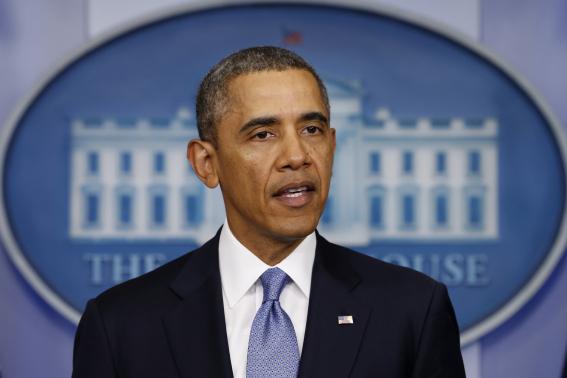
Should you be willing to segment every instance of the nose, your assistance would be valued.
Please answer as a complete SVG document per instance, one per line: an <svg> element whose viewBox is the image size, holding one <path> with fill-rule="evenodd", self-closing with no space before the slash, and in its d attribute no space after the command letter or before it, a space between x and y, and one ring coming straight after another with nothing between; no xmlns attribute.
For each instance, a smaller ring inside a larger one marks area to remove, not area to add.
<svg viewBox="0 0 567 378"><path fill-rule="evenodd" d="M310 164L310 159L308 149L308 147L296 131L287 133L282 140L280 153L278 159L278 168L281 170L291 169L292 170L297 170Z"/></svg>

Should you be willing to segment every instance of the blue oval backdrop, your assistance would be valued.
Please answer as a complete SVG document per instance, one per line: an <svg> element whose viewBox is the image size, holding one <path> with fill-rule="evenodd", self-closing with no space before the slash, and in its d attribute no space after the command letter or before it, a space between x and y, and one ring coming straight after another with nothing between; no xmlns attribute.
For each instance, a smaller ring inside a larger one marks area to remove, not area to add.
<svg viewBox="0 0 567 378"><path fill-rule="evenodd" d="M290 48L306 58L323 75L332 101L332 124L337 130L337 151L331 194L318 230L330 239L375 257L423 271L448 285L462 331L471 334L519 295L557 246L564 216L565 168L557 130L517 82L483 54L430 29L380 13L328 6L291 4L231 6L182 13L127 31L86 51L51 78L10 127L10 140L6 141L2 190L7 227L3 235L12 240L11 255L18 255L29 269L25 276L59 299L58 309L75 321L86 301L112 285L145 272L192 249L211 237L225 219L220 192L207 190L197 181L184 157L187 140L195 137L194 98L198 83L212 65L232 51L255 45L277 45ZM482 335L477 331L467 341Z"/></svg>

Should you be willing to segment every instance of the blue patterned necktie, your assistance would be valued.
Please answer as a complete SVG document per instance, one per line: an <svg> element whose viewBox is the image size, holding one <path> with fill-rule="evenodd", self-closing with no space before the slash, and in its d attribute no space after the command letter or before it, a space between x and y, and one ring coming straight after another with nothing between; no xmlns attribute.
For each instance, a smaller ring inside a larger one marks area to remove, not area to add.
<svg viewBox="0 0 567 378"><path fill-rule="evenodd" d="M256 378L277 377L286 378L297 377L299 362L299 353L297 340L293 325L288 315L281 307L279 300L280 295L283 288L289 280L287 274L278 268L270 268L264 272L260 278L263 286L263 302L256 314L251 327L247 359L247 378Z"/></svg>

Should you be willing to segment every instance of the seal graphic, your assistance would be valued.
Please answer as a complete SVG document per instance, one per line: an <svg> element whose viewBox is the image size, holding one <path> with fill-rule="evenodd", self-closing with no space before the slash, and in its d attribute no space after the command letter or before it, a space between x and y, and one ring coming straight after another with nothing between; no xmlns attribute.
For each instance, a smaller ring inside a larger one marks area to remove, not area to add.
<svg viewBox="0 0 567 378"><path fill-rule="evenodd" d="M381 259L420 270L448 285L459 320L464 344L476 339L506 320L539 289L565 248L565 144L555 119L524 82L479 47L425 24L384 10L295 3L244 5L186 9L135 25L88 46L55 72L34 92L3 130L1 149L1 233L10 256L23 275L45 300L75 323L86 300L110 286L150 270L208 240L224 220L224 207L219 192L203 189L184 158L187 141L197 136L193 111L194 92L208 67L228 52L252 45L284 45L303 55L323 74L331 100L333 127L337 128L337 147L331 193L318 229L329 239Z"/></svg>

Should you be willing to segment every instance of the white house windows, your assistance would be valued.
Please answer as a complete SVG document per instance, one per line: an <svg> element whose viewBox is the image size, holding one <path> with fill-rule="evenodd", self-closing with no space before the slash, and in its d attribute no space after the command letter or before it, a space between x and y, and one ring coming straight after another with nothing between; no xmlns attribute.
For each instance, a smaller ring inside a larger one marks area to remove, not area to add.
<svg viewBox="0 0 567 378"><path fill-rule="evenodd" d="M82 188L83 210L82 212L83 216L83 226L88 229L93 228L97 228L100 226L101 210L101 192L100 187L96 186L87 186Z"/></svg>
<svg viewBox="0 0 567 378"><path fill-rule="evenodd" d="M162 193L157 193L152 195L152 224L155 226L162 226L165 224L166 214L166 196Z"/></svg>
<svg viewBox="0 0 567 378"><path fill-rule="evenodd" d="M162 186L156 186L149 189L149 202L150 228L162 228L166 226L167 214L167 206L168 200L167 196L168 192L166 187Z"/></svg>
<svg viewBox="0 0 567 378"><path fill-rule="evenodd" d="M371 228L376 229L383 229L385 226L385 189L381 186L375 186L370 188L368 195L369 207L368 205L369 215L369 223Z"/></svg>
<svg viewBox="0 0 567 378"><path fill-rule="evenodd" d="M160 175L165 173L166 167L165 155L164 153L160 151L161 152L155 152L153 156L153 170L154 174Z"/></svg>
<svg viewBox="0 0 567 378"><path fill-rule="evenodd" d="M381 156L380 152L374 151L369 154L369 171L370 175L379 175L381 174L382 166Z"/></svg>
<svg viewBox="0 0 567 378"><path fill-rule="evenodd" d="M413 186L405 186L401 188L400 187L398 197L399 195L399 226L401 230L411 230L416 229L417 225L418 194L418 188Z"/></svg>
<svg viewBox="0 0 567 378"><path fill-rule="evenodd" d="M82 209L81 214L83 228L88 229L95 229L99 228L101 224L102 198L102 192L100 184L99 186L100 176L100 157L98 152L94 151L87 151L85 155L85 163L86 173L88 177L88 184L81 187L81 195Z"/></svg>
<svg viewBox="0 0 567 378"><path fill-rule="evenodd" d="M366 150L366 176L366 211L364 219L370 233L377 238L413 237L442 238L450 235L475 236L485 233L492 227L488 205L490 198L485 184L486 180L491 179L489 168L483 166L492 157L481 148L451 149L441 145L426 149L421 144L419 148L407 147L396 149L390 148ZM330 229L338 222L331 211L326 210L322 218L321 225ZM418 168L427 167L428 172L418 172ZM392 196L386 197L386 193L392 193ZM450 170L453 163L456 169ZM460 162L462 169L457 169ZM386 160L392 164L385 164Z"/></svg>
<svg viewBox="0 0 567 378"><path fill-rule="evenodd" d="M409 175L413 174L414 168L414 155L412 151L404 151L402 154L402 173L405 175Z"/></svg>
<svg viewBox="0 0 567 378"><path fill-rule="evenodd" d="M480 228L482 225L482 197L477 195L472 195L467 199L468 215L468 223L469 227L474 228Z"/></svg>
<svg viewBox="0 0 567 378"><path fill-rule="evenodd" d="M485 188L481 186L472 186L465 188L464 194L466 215L465 223L465 227L470 230L481 230L484 228L485 220Z"/></svg>
<svg viewBox="0 0 567 378"><path fill-rule="evenodd" d="M124 193L119 196L119 221L121 225L131 225L132 221L132 215L133 199L131 193Z"/></svg>
<svg viewBox="0 0 567 378"><path fill-rule="evenodd" d="M440 175L446 175L447 171L447 156L445 152L440 151L435 153L435 174Z"/></svg>
<svg viewBox="0 0 567 378"><path fill-rule="evenodd" d="M91 151L89 152L88 152L86 156L87 174L92 175L97 175L99 172L99 168L100 164L99 159L99 155L97 152Z"/></svg>
<svg viewBox="0 0 567 378"><path fill-rule="evenodd" d="M203 200L203 188L200 187L184 188L181 193L182 198L183 210L183 224L187 227L192 227L197 226L203 222L204 215Z"/></svg>
<svg viewBox="0 0 567 378"><path fill-rule="evenodd" d="M174 234L184 237L189 234L194 235L207 226L206 221L214 220L215 227L219 220L213 216L206 216L205 200L209 195L196 178L188 163L186 172L174 172L166 175L168 166L174 161L182 161L183 155L170 153L164 149L155 150L130 148L130 146L121 146L113 151L106 149L85 149L81 151L79 164L74 164L73 169L80 173L80 181L72 214L76 234L93 235L114 238L125 237L140 238L151 237L153 231L166 236Z"/></svg>
<svg viewBox="0 0 567 378"><path fill-rule="evenodd" d="M132 171L132 155L129 151L124 151L120 153L119 161L120 173L123 175L130 175Z"/></svg>
<svg viewBox="0 0 567 378"><path fill-rule="evenodd" d="M125 186L117 188L115 196L116 204L115 208L116 210L117 225L121 228L129 228L133 226L134 220L134 189L128 186Z"/></svg>
<svg viewBox="0 0 567 378"><path fill-rule="evenodd" d="M433 226L437 229L441 229L448 228L450 223L450 205L449 188L441 186L433 189L432 194L432 205L433 209L432 214Z"/></svg>
<svg viewBox="0 0 567 378"><path fill-rule="evenodd" d="M401 196L402 217L401 226L403 228L415 228L416 216L415 218L416 206L416 201L415 194L410 193L406 193Z"/></svg>
<svg viewBox="0 0 567 378"><path fill-rule="evenodd" d="M320 227L333 233L335 239L349 245L361 245L378 240L451 240L477 238L491 239L498 237L498 174L498 126L495 120L487 119L473 128L469 127L471 120L456 117L442 120L431 119L425 115L418 119L399 120L385 109L380 110L373 121L368 124L360 111L362 104L353 98L353 114L337 117L337 130L349 130L336 135L341 148L336 151L333 187L321 218ZM89 127L80 119L73 123L71 136L70 209L69 233L72 238L117 239L173 238L201 240L224 220L221 192L206 190L195 176L189 164L183 165L187 140L197 137L194 119L184 116L165 119L145 118L136 119L127 125L112 119L101 120L101 127ZM344 123L352 115L352 122Z"/></svg>
<svg viewBox="0 0 567 378"><path fill-rule="evenodd" d="M470 176L477 176L481 175L482 166L481 155L480 151L476 150L473 150L468 152L467 171Z"/></svg>
<svg viewBox="0 0 567 378"><path fill-rule="evenodd" d="M185 223L188 225L197 225L200 223L202 216L202 204L199 197L193 194L189 194L185 196Z"/></svg>
<svg viewBox="0 0 567 378"><path fill-rule="evenodd" d="M437 226L442 227L446 227L448 223L448 200L447 196L442 194L438 194L435 199L435 222Z"/></svg>
<svg viewBox="0 0 567 378"><path fill-rule="evenodd" d="M85 223L89 226L95 226L99 223L100 201L100 195L97 193L86 193L86 221Z"/></svg>

